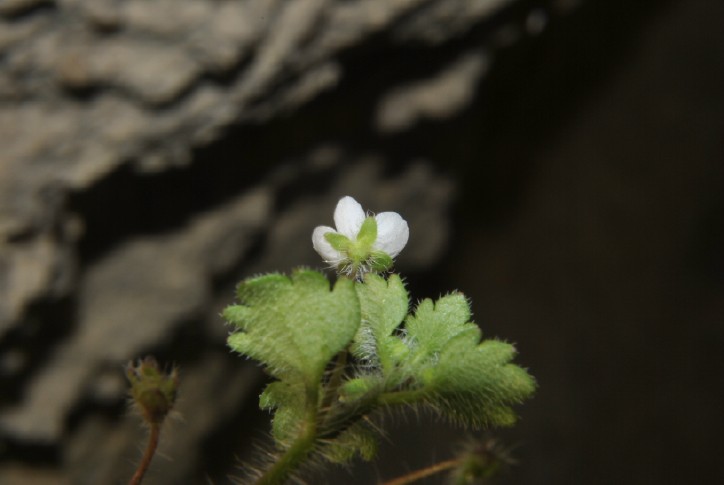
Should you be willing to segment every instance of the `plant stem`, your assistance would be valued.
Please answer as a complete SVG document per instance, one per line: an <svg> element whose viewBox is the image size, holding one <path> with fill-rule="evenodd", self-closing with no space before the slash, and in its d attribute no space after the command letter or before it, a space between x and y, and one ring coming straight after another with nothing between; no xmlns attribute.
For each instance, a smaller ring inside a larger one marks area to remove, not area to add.
<svg viewBox="0 0 724 485"><path fill-rule="evenodd" d="M462 459L453 459L445 461L433 465L410 473L383 483L382 485L406 485L430 476L453 468L457 466L461 463Z"/></svg>
<svg viewBox="0 0 724 485"><path fill-rule="evenodd" d="M409 404L418 401L425 392L423 389L417 389L415 390L408 390L388 392L380 394L377 399L377 402L382 405Z"/></svg>
<svg viewBox="0 0 724 485"><path fill-rule="evenodd" d="M150 429L149 440L145 451L136 471L130 481L128 485L140 485L146 472L149 467L156 450L159 440L161 425L154 422L150 424Z"/></svg>
<svg viewBox="0 0 724 485"><path fill-rule="evenodd" d="M303 424L299 435L295 441L273 465L257 480L256 485L277 485L283 483L288 477L292 470L302 462L312 450L317 436L317 409L318 399L317 388L313 386L307 389L307 403L306 418Z"/></svg>
<svg viewBox="0 0 724 485"><path fill-rule="evenodd" d="M332 403L333 403L345 372L346 368L349 351L345 349L338 354L335 361L335 365L325 390L324 395L320 409L326 416Z"/></svg>

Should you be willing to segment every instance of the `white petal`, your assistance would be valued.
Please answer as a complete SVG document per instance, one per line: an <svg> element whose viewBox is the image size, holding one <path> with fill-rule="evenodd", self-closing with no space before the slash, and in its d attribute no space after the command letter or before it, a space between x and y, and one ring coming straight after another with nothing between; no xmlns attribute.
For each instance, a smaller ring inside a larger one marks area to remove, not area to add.
<svg viewBox="0 0 724 485"><path fill-rule="evenodd" d="M328 232L337 233L333 228L326 226L318 226L313 230L312 240L314 249L318 252L325 262L332 263L337 263L343 259L343 257L340 252L334 249L324 236Z"/></svg>
<svg viewBox="0 0 724 485"><path fill-rule="evenodd" d="M334 213L334 220L338 232L352 240L356 239L362 224L365 219L365 213L361 206L356 200L348 196L346 196L339 200Z"/></svg>
<svg viewBox="0 0 724 485"><path fill-rule="evenodd" d="M378 238L372 247L383 251L393 258L398 255L408 242L409 236L409 230L407 222L397 213L393 212L384 212L375 216L377 223Z"/></svg>

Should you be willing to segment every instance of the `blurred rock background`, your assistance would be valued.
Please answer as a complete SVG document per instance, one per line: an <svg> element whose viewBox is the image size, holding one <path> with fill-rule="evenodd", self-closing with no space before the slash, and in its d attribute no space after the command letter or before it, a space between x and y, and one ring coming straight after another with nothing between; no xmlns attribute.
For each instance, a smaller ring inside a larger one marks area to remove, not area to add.
<svg viewBox="0 0 724 485"><path fill-rule="evenodd" d="M124 483L132 473L145 433L126 409L123 364L148 353L181 367L180 417L166 427L147 484L229 483L240 459L249 459L267 424L255 401L265 378L253 364L227 352L219 311L232 300L234 283L249 275L301 265L322 266L309 241L313 226L329 222L337 198L350 194L374 211L396 210L410 221L412 240L397 262L415 298L433 297L457 287L471 297L476 318L486 334L517 342L521 361L541 381L539 395L521 408L521 425L496 434L513 446L518 462L497 483L714 483L721 481L723 277L722 243L724 134L724 4L712 0L624 1L584 0L1 0L0 13L0 484L71 484ZM310 483L373 483L450 456L463 433L424 417L394 425L379 461L315 478Z"/></svg>

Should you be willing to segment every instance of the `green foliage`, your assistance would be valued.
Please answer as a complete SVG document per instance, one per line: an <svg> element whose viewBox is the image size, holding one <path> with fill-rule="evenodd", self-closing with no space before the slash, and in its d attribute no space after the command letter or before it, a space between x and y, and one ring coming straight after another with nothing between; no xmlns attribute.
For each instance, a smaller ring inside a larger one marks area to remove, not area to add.
<svg viewBox="0 0 724 485"><path fill-rule="evenodd" d="M228 338L228 345L234 350L262 362L275 377L290 380L294 379L301 380L307 385L317 386L326 365L336 354L347 346L357 331L360 319L359 302L352 282L341 278L330 292L329 281L320 273L309 270L297 270L290 278L279 274L270 274L242 282L237 289L237 297L240 304L227 307L222 316L239 329Z"/></svg>
<svg viewBox="0 0 724 485"><path fill-rule="evenodd" d="M535 387L535 383L526 371L510 362L516 353L510 344L493 340L487 340L478 344L479 332L469 331L458 334L443 347L436 364L425 369L424 376L425 388L431 391L431 404L447 417L464 425L478 428L492 425L509 426L515 422L516 416L510 405L521 402L533 394Z"/></svg>
<svg viewBox="0 0 724 485"><path fill-rule="evenodd" d="M441 298L434 303L430 299L426 299L419 303L413 315L407 317L405 324L408 334L407 342L410 347L412 363L415 367L429 362L431 358L435 359L444 346L455 336L466 331L477 331L477 326L469 322L471 316L469 306L464 296L459 293L454 293Z"/></svg>
<svg viewBox="0 0 724 485"><path fill-rule="evenodd" d="M370 461L375 457L378 446L378 439L377 432L362 422L358 422L346 429L334 440L329 442L323 450L324 457L334 463L343 464L348 462L358 455L366 461Z"/></svg>
<svg viewBox="0 0 724 485"><path fill-rule="evenodd" d="M387 280L376 274L370 273L365 276L364 284L357 284L356 288L360 306L361 316L361 324L357 333L352 350L353 354L361 360L381 367L384 373L390 373L395 363L401 357L399 352L404 352L402 343L399 338L392 336L393 331L401 324L408 311L408 295L399 275L393 274Z"/></svg>
<svg viewBox="0 0 724 485"><path fill-rule="evenodd" d="M407 318L405 325L408 332L406 342L411 349L405 367L425 396L422 401L453 421L468 426L478 428L493 425L502 426L514 424L516 417L510 405L522 401L535 391L535 383L528 373L510 362L515 355L514 348L509 344L494 340L481 341L481 332L477 326L469 321L471 315L468 302L461 293L453 293L439 299L434 303L429 299L421 301L414 314Z"/></svg>
<svg viewBox="0 0 724 485"><path fill-rule="evenodd" d="M272 423L272 434L277 443L285 447L295 438L298 428L304 417L304 407L300 405L304 402L305 390L301 381L276 381L267 385L260 397L260 409L275 411Z"/></svg>
<svg viewBox="0 0 724 485"><path fill-rule="evenodd" d="M344 462L358 454L365 459L371 459L376 448L376 434L368 417L378 410L401 405L427 407L454 422L473 428L512 424L516 417L511 406L531 396L535 389L534 381L525 370L511 363L516 351L510 344L495 340L481 340L481 331L472 321L469 304L461 293L453 293L436 300L422 300L412 314L408 314L409 296L400 277L393 274L387 279L372 273L365 275L364 281L338 280L331 291L327 277L311 270L298 270L289 277L273 274L251 279L240 284L237 291L239 304L228 306L223 315L237 329L228 339L229 346L236 351L260 361L278 381L269 384L260 397L260 407L274 411L273 435L279 446L288 451L273 473L284 474L315 447L330 461ZM376 226L365 222L361 237L375 237ZM351 363L346 358L348 350L354 358Z"/></svg>

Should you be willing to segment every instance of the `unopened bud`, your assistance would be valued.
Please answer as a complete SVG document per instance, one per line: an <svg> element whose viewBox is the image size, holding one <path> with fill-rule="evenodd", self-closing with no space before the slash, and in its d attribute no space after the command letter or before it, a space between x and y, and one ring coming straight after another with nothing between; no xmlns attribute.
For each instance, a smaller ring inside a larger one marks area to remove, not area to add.
<svg viewBox="0 0 724 485"><path fill-rule="evenodd" d="M149 356L135 363L129 362L126 368L126 374L131 384L131 395L144 420L150 424L160 424L172 409L176 398L178 385L178 371L174 367L169 374L161 370L154 358Z"/></svg>
<svg viewBox="0 0 724 485"><path fill-rule="evenodd" d="M453 471L453 483L460 484L470 484L485 481L498 473L504 467L511 465L514 461L507 450L498 443L495 439L489 437L477 440L473 440L467 443L460 457L459 464Z"/></svg>

